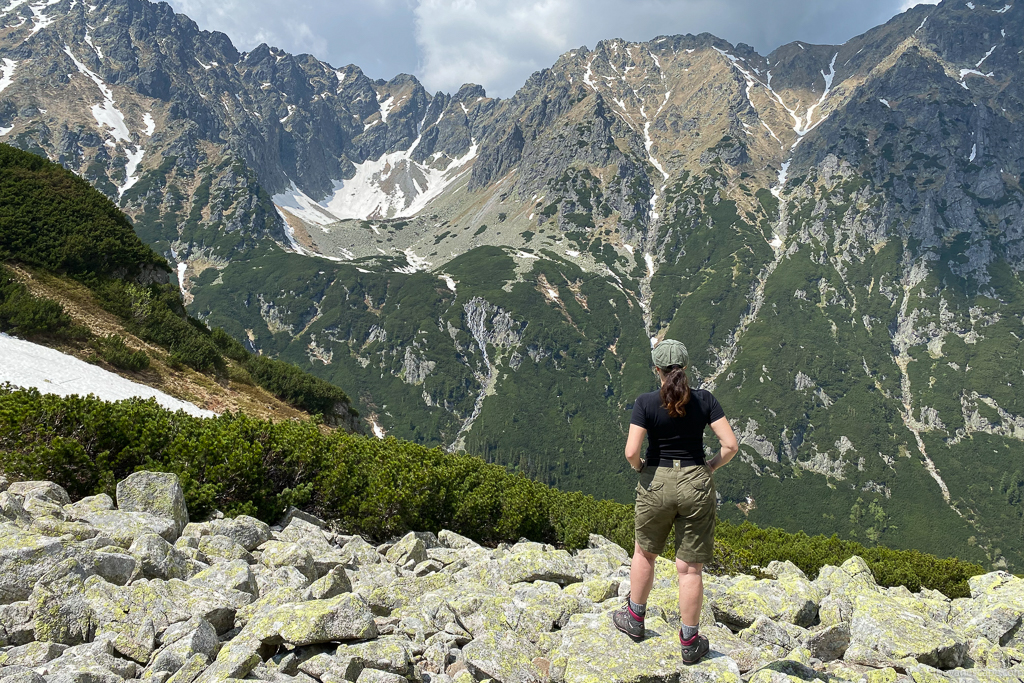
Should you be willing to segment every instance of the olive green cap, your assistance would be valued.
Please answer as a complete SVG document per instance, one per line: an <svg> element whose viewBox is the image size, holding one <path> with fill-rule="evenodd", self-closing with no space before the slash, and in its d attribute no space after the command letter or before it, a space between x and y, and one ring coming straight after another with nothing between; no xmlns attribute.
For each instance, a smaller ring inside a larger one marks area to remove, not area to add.
<svg viewBox="0 0 1024 683"><path fill-rule="evenodd" d="M677 365L684 367L688 366L689 362L688 352L684 344L678 341L670 339L666 339L658 343L652 350L652 359L655 366L661 368L666 368Z"/></svg>

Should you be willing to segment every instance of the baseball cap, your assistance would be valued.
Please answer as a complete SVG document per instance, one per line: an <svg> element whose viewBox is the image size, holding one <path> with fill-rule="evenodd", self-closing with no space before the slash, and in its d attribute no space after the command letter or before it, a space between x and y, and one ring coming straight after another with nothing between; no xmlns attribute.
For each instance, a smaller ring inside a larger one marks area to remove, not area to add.
<svg viewBox="0 0 1024 683"><path fill-rule="evenodd" d="M676 365L686 367L689 363L688 351L683 343L669 338L658 343L652 350L652 359L655 366L661 368L665 368Z"/></svg>

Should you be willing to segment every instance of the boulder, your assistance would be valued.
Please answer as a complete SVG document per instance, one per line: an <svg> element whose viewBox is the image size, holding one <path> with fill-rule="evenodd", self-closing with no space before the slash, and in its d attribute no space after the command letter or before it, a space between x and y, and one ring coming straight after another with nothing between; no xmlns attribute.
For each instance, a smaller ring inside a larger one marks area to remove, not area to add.
<svg viewBox="0 0 1024 683"><path fill-rule="evenodd" d="M402 567L411 568L427 559L426 547L422 540L418 538L415 533L409 533L388 550L386 557L387 561Z"/></svg>
<svg viewBox="0 0 1024 683"><path fill-rule="evenodd" d="M93 496L89 496L64 506L64 511L69 519L81 519L82 515L97 512L109 511L115 509L114 501L108 494L98 494Z"/></svg>
<svg viewBox="0 0 1024 683"><path fill-rule="evenodd" d="M148 513L154 516L174 520L174 538L166 539L173 542L189 522L188 514L183 491L177 474L143 471L134 473L117 484L116 490L117 508L124 512Z"/></svg>
<svg viewBox="0 0 1024 683"><path fill-rule="evenodd" d="M540 658L542 654L533 644L511 632L486 633L467 644L463 650L468 670L479 680L490 679L498 683L540 683L545 679L534 661Z"/></svg>
<svg viewBox="0 0 1024 683"><path fill-rule="evenodd" d="M149 534L157 534L167 541L175 542L177 535L175 522L168 518L160 517L143 512L127 512L119 510L90 512L83 515L83 520L95 528L103 535L110 538L115 545L128 549L137 537Z"/></svg>
<svg viewBox="0 0 1024 683"><path fill-rule="evenodd" d="M142 573L137 559L121 550L120 552L112 552L98 551L87 554L81 558L82 565L88 568L90 574L98 575L106 581L119 586L125 585Z"/></svg>
<svg viewBox="0 0 1024 683"><path fill-rule="evenodd" d="M259 562L272 569L283 567L293 567L306 577L309 583L315 581L318 577L313 557L307 549L296 543L289 543L277 541L269 541L262 546L262 553Z"/></svg>
<svg viewBox="0 0 1024 683"><path fill-rule="evenodd" d="M873 650L881 655L880 661L911 659L936 668L950 669L962 665L967 651L967 639L944 623L935 621L916 601L883 596L877 593L867 593L855 597L851 627L851 650Z"/></svg>
<svg viewBox="0 0 1024 683"><path fill-rule="evenodd" d="M217 564L233 562L237 560L243 560L251 565L255 561L252 555L246 548L229 537L224 535L208 535L200 537L197 548L207 559L207 564Z"/></svg>
<svg viewBox="0 0 1024 683"><path fill-rule="evenodd" d="M846 622L815 631L803 640L803 644L810 652L813 657L825 662L841 659L849 646L851 638L850 628Z"/></svg>
<svg viewBox="0 0 1024 683"><path fill-rule="evenodd" d="M580 614L573 617L562 633L561 643L550 656L551 678L569 683L590 683L597 680L606 683L633 683L640 680L649 683L667 683L677 681L718 681L724 683L741 683L739 668L733 660L718 653L712 640L712 654L694 666L686 667L681 661L677 630L659 618L647 618L646 638L636 643L615 628L608 613L597 614Z"/></svg>
<svg viewBox="0 0 1024 683"><path fill-rule="evenodd" d="M10 523L0 523L0 605L28 599L34 585L45 574L65 560L80 555L65 539L47 537L25 531Z"/></svg>
<svg viewBox="0 0 1024 683"><path fill-rule="evenodd" d="M36 498L49 501L60 506L70 504L70 498L64 488L52 482L46 481L23 481L11 483L6 492L22 498L23 502L31 498Z"/></svg>
<svg viewBox="0 0 1024 683"><path fill-rule="evenodd" d="M195 654L186 661L165 683L193 683L210 664L206 656L202 654ZM153 680L158 680L155 676Z"/></svg>
<svg viewBox="0 0 1024 683"><path fill-rule="evenodd" d="M346 544L340 551L340 555L345 565L354 568L381 563L383 559L373 546L360 537L356 536Z"/></svg>
<svg viewBox="0 0 1024 683"><path fill-rule="evenodd" d="M214 662L208 667L195 679L196 683L220 683L228 679L242 679L249 675L262 661L259 652L261 641L236 637L220 649Z"/></svg>
<svg viewBox="0 0 1024 683"><path fill-rule="evenodd" d="M17 646L27 644L35 639L32 602L27 601L22 601L0 606L0 647Z"/></svg>
<svg viewBox="0 0 1024 683"><path fill-rule="evenodd" d="M749 628L759 616L764 615L775 621L783 621L803 627L809 626L815 622L823 593L803 576L788 574L776 579L758 580L748 576L722 577L715 581L706 583L705 595L714 612L716 619L735 629Z"/></svg>
<svg viewBox="0 0 1024 683"><path fill-rule="evenodd" d="M351 645L340 645L334 655L335 660L339 662L350 662L349 666L355 665L359 670L371 669L386 672L404 677L413 673L413 643L404 637L396 636L384 636L375 640Z"/></svg>
<svg viewBox="0 0 1024 683"><path fill-rule="evenodd" d="M335 598L283 605L268 612L256 615L246 626L238 637L243 639L250 638L266 643L287 643L294 646L300 646L318 643L376 638L377 630L372 613L361 598L351 593L346 593Z"/></svg>
<svg viewBox="0 0 1024 683"><path fill-rule="evenodd" d="M400 607L416 602L421 596L431 592L436 592L456 584L455 580L450 575L435 573L424 577L408 576L395 579L371 590L367 590L365 585L361 585L356 588L357 592L364 596L366 601L376 615L387 616Z"/></svg>
<svg viewBox="0 0 1024 683"><path fill-rule="evenodd" d="M343 566L337 566L325 575L309 586L303 595L305 600L320 600L334 597L343 593L352 592L352 584Z"/></svg>
<svg viewBox="0 0 1024 683"><path fill-rule="evenodd" d="M209 524L209 531L210 535L226 536L249 552L271 539L270 527L265 523L250 516L242 515L232 519L212 520Z"/></svg>
<svg viewBox="0 0 1024 683"><path fill-rule="evenodd" d="M129 552L137 561L143 577L150 579L187 579L202 571L203 566L184 555L161 536L154 534L145 534L136 538L129 548Z"/></svg>
<svg viewBox="0 0 1024 683"><path fill-rule="evenodd" d="M583 581L587 576L586 566L578 562L564 550L550 550L539 544L521 544L503 558L474 564L460 571L455 575L457 580L485 583L501 582L508 584L541 580L549 581L564 585Z"/></svg>
<svg viewBox="0 0 1024 683"><path fill-rule="evenodd" d="M22 526L28 526L32 521L32 517L29 513L25 511L21 498L6 491L0 493L0 522L7 521Z"/></svg>
<svg viewBox="0 0 1024 683"><path fill-rule="evenodd" d="M172 674L176 673L190 660L197 655L201 656L204 667L214 660L221 647L216 631L210 623L200 618L194 618L182 624L178 624L168 629L163 638L164 644L154 655L147 669L147 673L166 672Z"/></svg>
<svg viewBox="0 0 1024 683"><path fill-rule="evenodd" d="M752 625L738 634L741 639L774 658L782 658L798 644L798 639L787 631L783 624L778 623L761 614Z"/></svg>
<svg viewBox="0 0 1024 683"><path fill-rule="evenodd" d="M407 678L403 676L373 669L364 669L356 679L356 683L407 683Z"/></svg>
<svg viewBox="0 0 1024 683"><path fill-rule="evenodd" d="M237 560L232 562L215 565L203 570L188 579L188 583L216 590L222 590L237 591L251 595L254 599L259 595L257 583L252 569L248 563L243 560Z"/></svg>
<svg viewBox="0 0 1024 683"><path fill-rule="evenodd" d="M442 530L437 536L439 542L443 547L460 550L470 548L480 548L479 544L464 536L448 530Z"/></svg>
<svg viewBox="0 0 1024 683"><path fill-rule="evenodd" d="M84 583L91 576L76 559L69 559L60 563L40 578L34 587L30 599L34 614L34 634L37 641L45 641L73 646L91 641L96 627L93 611L85 597Z"/></svg>
<svg viewBox="0 0 1024 683"><path fill-rule="evenodd" d="M0 655L0 667L10 667L14 666L35 667L48 662L60 656L70 646L44 641L37 641L9 649Z"/></svg>

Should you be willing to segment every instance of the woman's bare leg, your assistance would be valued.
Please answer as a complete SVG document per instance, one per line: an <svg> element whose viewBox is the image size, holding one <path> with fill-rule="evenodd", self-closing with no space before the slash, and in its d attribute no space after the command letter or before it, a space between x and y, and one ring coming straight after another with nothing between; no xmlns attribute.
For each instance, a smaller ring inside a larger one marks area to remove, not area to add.
<svg viewBox="0 0 1024 683"><path fill-rule="evenodd" d="M630 598L635 604L645 605L652 589L657 555L652 553L647 553L636 543L630 571Z"/></svg>
<svg viewBox="0 0 1024 683"><path fill-rule="evenodd" d="M703 563L690 563L676 559L679 589L679 600L681 623L690 626L698 626L703 602L703 586L702 575Z"/></svg>

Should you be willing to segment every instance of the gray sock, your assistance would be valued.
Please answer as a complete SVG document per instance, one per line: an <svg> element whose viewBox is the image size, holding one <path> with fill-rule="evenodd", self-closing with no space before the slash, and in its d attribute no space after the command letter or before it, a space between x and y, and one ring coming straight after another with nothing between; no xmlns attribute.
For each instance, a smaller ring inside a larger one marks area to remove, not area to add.
<svg viewBox="0 0 1024 683"><path fill-rule="evenodd" d="M699 626L689 626L681 624L681 628L680 630L682 639L688 641L698 634Z"/></svg>
<svg viewBox="0 0 1024 683"><path fill-rule="evenodd" d="M634 614L642 619L644 618L646 611L646 604L642 605L637 604L633 602L630 597L629 602L629 607L633 612Z"/></svg>

